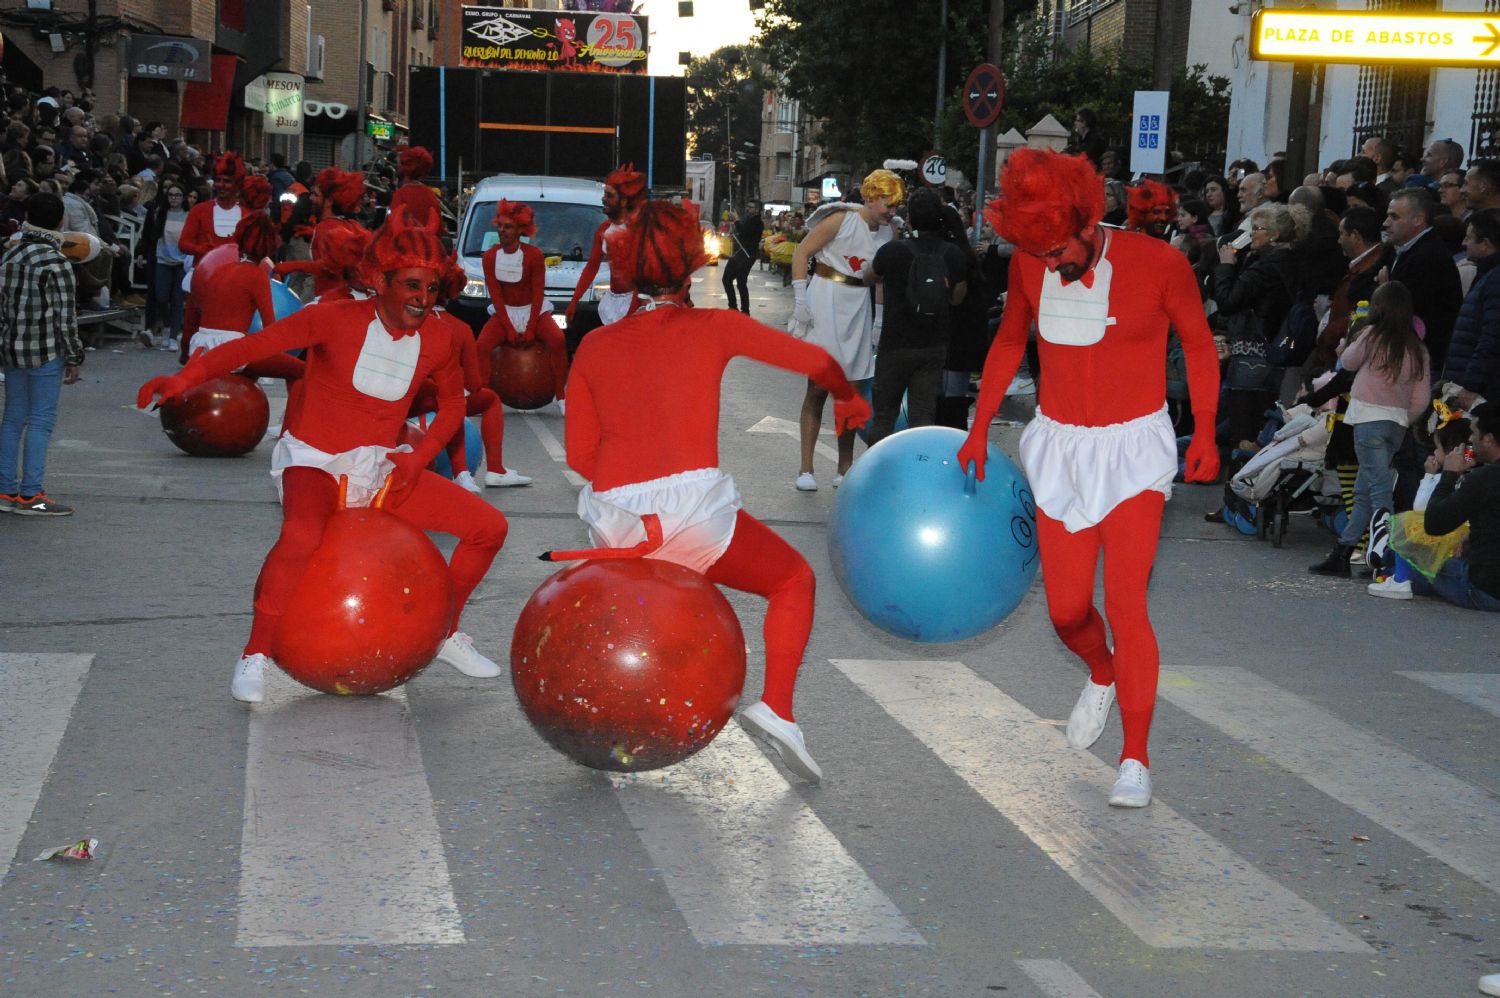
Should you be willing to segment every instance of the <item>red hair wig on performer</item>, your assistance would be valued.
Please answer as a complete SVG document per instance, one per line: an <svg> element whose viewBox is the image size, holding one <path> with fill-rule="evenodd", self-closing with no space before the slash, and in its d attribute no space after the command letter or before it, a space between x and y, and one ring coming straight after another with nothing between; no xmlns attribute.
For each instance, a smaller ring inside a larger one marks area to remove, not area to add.
<svg viewBox="0 0 1500 998"><path fill-rule="evenodd" d="M536 228L534 213L531 207L523 202L513 202L502 198L497 204L493 222L498 226L503 219L508 219L516 225L520 236L529 237L535 234Z"/></svg>
<svg viewBox="0 0 1500 998"><path fill-rule="evenodd" d="M623 165L607 176L603 182L608 186L613 187L627 207L633 208L641 199L645 191L645 175L636 171L632 163Z"/></svg>
<svg viewBox="0 0 1500 998"><path fill-rule="evenodd" d="M364 174L360 172L346 172L336 167L327 167L317 175L316 185L323 198L323 213L325 218L333 214L352 215L357 209L364 192Z"/></svg>
<svg viewBox="0 0 1500 998"><path fill-rule="evenodd" d="M322 295L334 288L344 285L354 278L372 237L370 232L352 220L330 218L322 221L314 228L311 239L312 260L286 261L275 265L274 272L278 278L293 273L307 273L313 276L315 294Z"/></svg>
<svg viewBox="0 0 1500 998"><path fill-rule="evenodd" d="M385 292L388 276L399 270L410 268L431 269L440 279L446 277L452 257L445 249L435 231L415 222L408 213L403 212L398 215L389 217L383 226L377 231L366 250L359 271L361 281L378 295Z"/></svg>
<svg viewBox="0 0 1500 998"><path fill-rule="evenodd" d="M1127 220L1126 227L1131 230L1145 230L1154 213L1158 222L1171 221L1176 212L1178 200L1176 192L1166 185L1152 179L1144 179L1128 190Z"/></svg>
<svg viewBox="0 0 1500 998"><path fill-rule="evenodd" d="M1078 234L1095 226L1104 217L1103 179L1086 157L1066 155L1048 150L1021 148L1010 154L1000 178L1000 195L986 206L984 215L1003 238L1025 252L1040 256L1057 249Z"/></svg>
<svg viewBox="0 0 1500 998"><path fill-rule="evenodd" d="M246 171L242 157L237 152L229 151L217 157L214 163L213 173L216 179L228 179L240 184L245 180Z"/></svg>
<svg viewBox="0 0 1500 998"><path fill-rule="evenodd" d="M434 164L434 158L428 150L420 146L413 146L401 152L398 158L398 171L401 181L416 181L426 176L432 171Z"/></svg>
<svg viewBox="0 0 1500 998"><path fill-rule="evenodd" d="M272 188L269 182L265 177L258 175L251 175L244 180L241 191L241 204L246 212L263 212L269 204L272 196Z"/></svg>
<svg viewBox="0 0 1500 998"><path fill-rule="evenodd" d="M670 294L682 288L693 272L708 263L697 207L686 201L680 208L667 201L647 200L640 208L629 226L617 229L607 236L607 250L613 275L638 291L647 294Z"/></svg>
<svg viewBox="0 0 1500 998"><path fill-rule="evenodd" d="M441 294L443 300L451 300L459 297L467 283L467 274L454 256L449 259L446 272L442 276L443 283Z"/></svg>
<svg viewBox="0 0 1500 998"><path fill-rule="evenodd" d="M271 257L277 250L280 240L276 227L265 210L271 199L272 190L268 180L264 176L252 175L245 179L241 193L241 203L245 213L235 229L234 238L243 256L256 261Z"/></svg>

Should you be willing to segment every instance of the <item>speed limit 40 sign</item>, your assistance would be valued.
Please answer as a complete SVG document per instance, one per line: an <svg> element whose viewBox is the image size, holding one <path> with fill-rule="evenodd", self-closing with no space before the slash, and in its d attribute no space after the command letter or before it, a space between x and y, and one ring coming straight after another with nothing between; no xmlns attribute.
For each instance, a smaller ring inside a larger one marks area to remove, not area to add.
<svg viewBox="0 0 1500 998"><path fill-rule="evenodd" d="M929 186L938 187L946 185L946 161L944 157L936 155L930 155L922 162L920 171L923 182Z"/></svg>

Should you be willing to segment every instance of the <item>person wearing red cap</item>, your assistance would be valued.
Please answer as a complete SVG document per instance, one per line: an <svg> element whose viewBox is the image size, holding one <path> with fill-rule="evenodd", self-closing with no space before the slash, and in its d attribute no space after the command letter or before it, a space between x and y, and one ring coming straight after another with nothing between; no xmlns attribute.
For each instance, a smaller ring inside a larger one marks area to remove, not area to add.
<svg viewBox="0 0 1500 998"><path fill-rule="evenodd" d="M499 242L484 252L482 259L483 276L494 312L479 336L480 363L485 366L487 380L492 350L503 341L518 344L535 335L546 347L553 372L554 394L560 408L564 408L568 361L565 336L552 317L552 307L545 297L545 257L540 249L521 240L536 233L533 210L527 205L502 199L497 206L494 220L499 236Z"/></svg>
<svg viewBox="0 0 1500 998"><path fill-rule="evenodd" d="M413 146L402 151L398 158L398 171L401 183L392 194L389 205L389 214L397 214L404 210L419 224L425 227L442 229L442 206L436 194L423 180L432 170L434 163L431 153L423 147Z"/></svg>
<svg viewBox="0 0 1500 998"><path fill-rule="evenodd" d="M626 164L607 176L604 182L603 207L607 218L597 228L588 258L565 314L566 322L571 325L580 299L591 286L603 261L608 258L607 237L628 226L630 217L644 201L646 192L646 177L633 169L633 164ZM629 314L635 304L635 294L611 265L610 288L599 301L599 316L601 324L611 323Z"/></svg>
<svg viewBox="0 0 1500 998"><path fill-rule="evenodd" d="M550 559L640 556L665 559L702 573L711 582L768 598L764 630L766 660L764 698L741 712L742 726L769 741L790 769L810 782L822 779L791 709L794 687L813 622L815 576L803 556L743 508L734 479L718 467L720 384L729 361L739 355L807 376L835 397L835 421L840 432L866 423L871 411L826 350L785 335L734 311L693 309L687 299L692 273L706 263L696 208L651 201L642 206L629 224L610 233L607 245L613 271L643 297L640 311L589 335L578 348L572 370L565 438L568 464L589 480L578 498L578 514L589 526L595 550L550 553Z"/></svg>
<svg viewBox="0 0 1500 998"><path fill-rule="evenodd" d="M348 505L366 506L389 478L387 509L420 529L452 534L459 539L449 563L456 598L449 634L436 656L471 677L498 677L500 667L474 649L471 639L457 628L463 606L503 545L509 525L496 508L425 468L464 418L463 384L449 329L431 315L450 259L434 234L393 218L373 239L362 262L362 281L377 292L370 300L334 302L304 309L252 336L237 339L198 355L177 375L153 378L141 387L136 401L144 409L153 399L172 400L199 383L291 349L307 349L303 407L279 439L272 457L272 473L280 487L283 510L282 531L257 578L251 634L231 681L231 695L245 702L260 702L273 638L285 615L296 612L289 602L338 502L340 476L348 478ZM437 414L430 432L415 448L396 444L414 395L430 376L437 384Z"/></svg>
<svg viewBox="0 0 1500 998"><path fill-rule="evenodd" d="M1165 239L1169 227L1175 220L1179 198L1174 190L1161 182L1147 178L1128 189L1126 230L1140 232L1158 239Z"/></svg>
<svg viewBox="0 0 1500 998"><path fill-rule="evenodd" d="M983 480L988 430L1025 350L1029 330L1035 323L1043 369L1038 408L1018 446L1036 504L1042 571L1051 621L1063 643L1089 666L1090 678L1065 728L1068 744L1085 749L1101 736L1117 689L1125 742L1110 805L1144 807L1152 799L1147 742L1156 696L1160 654L1148 614L1147 592L1166 500L1179 467L1175 436L1166 408L1165 355L1169 325L1176 329L1185 351L1196 432L1186 454L1185 481L1212 482L1220 464L1214 437L1219 380L1216 354L1191 268L1170 244L1144 234L1103 228L1103 180L1086 158L1024 148L1012 154L1002 174L1000 196L985 209L997 232L1018 249L1011 261L1006 309L984 367L973 427L957 455L961 468L972 463ZM1096 570L1102 554L1106 610L1115 645L1108 646L1104 620L1093 605Z"/></svg>

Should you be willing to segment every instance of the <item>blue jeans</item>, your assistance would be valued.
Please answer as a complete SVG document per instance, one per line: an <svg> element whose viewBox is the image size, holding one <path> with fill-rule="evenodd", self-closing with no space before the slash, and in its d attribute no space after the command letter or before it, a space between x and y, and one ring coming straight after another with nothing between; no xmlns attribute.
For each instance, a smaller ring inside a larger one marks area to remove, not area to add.
<svg viewBox="0 0 1500 998"><path fill-rule="evenodd" d="M182 288L184 265L170 265L158 260L154 269L156 320L168 338L179 338L182 327L185 293Z"/></svg>
<svg viewBox="0 0 1500 998"><path fill-rule="evenodd" d="M41 492L48 446L55 423L64 370L64 359L59 357L38 368L5 368L5 397L4 417L0 421L0 494L33 497ZM19 489L16 476L18 461L21 457L23 432L25 441Z"/></svg>
<svg viewBox="0 0 1500 998"><path fill-rule="evenodd" d="M1475 586L1469 579L1469 566L1464 558L1455 556L1446 561L1435 577L1429 580L1419 573L1413 573L1411 579L1413 594L1439 597L1462 608L1495 612L1500 610L1500 599Z"/></svg>
<svg viewBox="0 0 1500 998"><path fill-rule="evenodd" d="M1352 426L1358 468L1354 490L1353 510L1338 543L1349 546L1356 545L1369 526L1372 515L1379 509L1393 510L1394 472L1391 465L1394 457L1407 433L1407 428L1393 421L1381 420Z"/></svg>

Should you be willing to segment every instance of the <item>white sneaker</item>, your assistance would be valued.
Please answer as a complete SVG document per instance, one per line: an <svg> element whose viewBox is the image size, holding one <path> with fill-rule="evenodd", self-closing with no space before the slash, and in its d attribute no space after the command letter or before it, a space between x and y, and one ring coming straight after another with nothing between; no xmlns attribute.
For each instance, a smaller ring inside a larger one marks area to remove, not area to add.
<svg viewBox="0 0 1500 998"><path fill-rule="evenodd" d="M1500 996L1500 974L1490 974L1480 978L1477 983L1478 990L1485 995L1496 996Z"/></svg>
<svg viewBox="0 0 1500 998"><path fill-rule="evenodd" d="M779 717L764 701L757 701L739 714L740 724L746 731L768 742L776 751L787 768L809 782L817 783L821 781L821 770L807 751L804 738L797 724Z"/></svg>
<svg viewBox="0 0 1500 998"><path fill-rule="evenodd" d="M503 473L485 472L485 486L490 487L516 487L530 485L532 482L532 478L520 474L513 469L509 469Z"/></svg>
<svg viewBox="0 0 1500 998"><path fill-rule="evenodd" d="M809 492L818 490L818 485L814 476L811 472L801 472L795 480L795 488L799 491Z"/></svg>
<svg viewBox="0 0 1500 998"><path fill-rule="evenodd" d="M1010 396L1027 396L1036 394L1036 387L1034 379L1027 375L1018 372L1007 389L1005 395Z"/></svg>
<svg viewBox="0 0 1500 998"><path fill-rule="evenodd" d="M559 413L565 415L566 411L565 399L556 399L555 402Z"/></svg>
<svg viewBox="0 0 1500 998"><path fill-rule="evenodd" d="M1090 679L1081 693L1073 709L1066 727L1066 737L1070 746L1079 749L1086 749L1096 742L1102 734L1107 722L1110 709L1115 699L1116 692L1114 684L1103 686L1093 683Z"/></svg>
<svg viewBox="0 0 1500 998"><path fill-rule="evenodd" d="M484 656L474 648L472 639L464 632L456 632L444 641L438 650L436 658L453 666L464 675L476 678L493 678L502 674L498 664Z"/></svg>
<svg viewBox="0 0 1500 998"><path fill-rule="evenodd" d="M231 684L231 696L238 701L249 703L260 703L263 699L265 666L271 661L266 655L259 653L243 656L236 664Z"/></svg>
<svg viewBox="0 0 1500 998"><path fill-rule="evenodd" d="M1148 769L1137 760L1127 758L1120 763L1119 774L1108 801L1111 806L1135 808L1145 807L1150 803L1152 795L1151 782Z"/></svg>
<svg viewBox="0 0 1500 998"><path fill-rule="evenodd" d="M143 328L136 331L134 335L135 341L145 349L152 349L155 345L154 338L149 330Z"/></svg>
<svg viewBox="0 0 1500 998"><path fill-rule="evenodd" d="M832 479L832 487L837 490L841 485L845 476L842 474L835 474Z"/></svg>
<svg viewBox="0 0 1500 998"><path fill-rule="evenodd" d="M482 489L477 483L469 471L465 470L455 475L453 481L465 490L477 495L482 493Z"/></svg>
<svg viewBox="0 0 1500 998"><path fill-rule="evenodd" d="M167 337L158 348L164 351L179 351L179 340L174 337Z"/></svg>
<svg viewBox="0 0 1500 998"><path fill-rule="evenodd" d="M1390 599L1403 600L1409 600L1413 598L1412 586L1409 580L1398 582L1392 578L1368 584L1366 588L1369 595Z"/></svg>
<svg viewBox="0 0 1500 998"><path fill-rule="evenodd" d="M1349 556L1349 561L1350 565L1356 567L1365 566L1367 563L1364 549L1356 547Z"/></svg>

